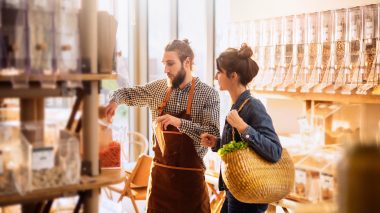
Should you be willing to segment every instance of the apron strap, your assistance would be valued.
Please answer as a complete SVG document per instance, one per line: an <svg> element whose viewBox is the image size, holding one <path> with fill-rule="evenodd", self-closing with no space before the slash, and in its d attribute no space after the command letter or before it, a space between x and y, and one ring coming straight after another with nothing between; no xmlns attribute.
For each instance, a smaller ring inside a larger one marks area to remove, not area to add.
<svg viewBox="0 0 380 213"><path fill-rule="evenodd" d="M189 94L187 105L186 114L190 116L191 114L191 107L194 93L195 87L195 79L193 76L192 81L192 83Z"/></svg>
<svg viewBox="0 0 380 213"><path fill-rule="evenodd" d="M192 78L192 84L189 93L187 104L186 114L190 116L191 114L191 107L194 94L195 88L195 77ZM172 92L172 88L170 87L166 90L166 94L164 99L161 105L158 109L159 113L159 115L162 115L162 113L165 107L166 107L169 100Z"/></svg>
<svg viewBox="0 0 380 213"><path fill-rule="evenodd" d="M201 172L205 171L204 170L200 168L193 168L181 167L171 166L155 162L153 162L155 165L166 168L178 170L194 171Z"/></svg>
<svg viewBox="0 0 380 213"><path fill-rule="evenodd" d="M160 115L162 115L162 113L167 104L167 103L169 100L172 92L172 88L170 87L168 88L167 88L165 97L162 103L161 102L161 106L158 108L159 114Z"/></svg>

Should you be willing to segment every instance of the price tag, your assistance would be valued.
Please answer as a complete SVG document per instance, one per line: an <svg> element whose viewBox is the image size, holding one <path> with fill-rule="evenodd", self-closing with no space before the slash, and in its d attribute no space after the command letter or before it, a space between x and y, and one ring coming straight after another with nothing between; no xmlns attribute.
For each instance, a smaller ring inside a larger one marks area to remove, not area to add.
<svg viewBox="0 0 380 213"><path fill-rule="evenodd" d="M350 35L351 39L357 40L358 38L359 40L357 25L352 25L351 28L351 37Z"/></svg>
<svg viewBox="0 0 380 213"><path fill-rule="evenodd" d="M53 147L45 147L43 148L37 148L33 149L32 158L32 170L50 169L54 167L54 156Z"/></svg>
<svg viewBox="0 0 380 213"><path fill-rule="evenodd" d="M323 29L323 41L325 41L325 42L329 40L329 27L327 26L326 25Z"/></svg>
<svg viewBox="0 0 380 213"><path fill-rule="evenodd" d="M321 182L322 188L327 188L332 189L334 185L333 184L333 177L331 175L323 174L325 175L321 175Z"/></svg>
<svg viewBox="0 0 380 213"><path fill-rule="evenodd" d="M306 173L306 172L302 170L296 169L295 172L295 176L296 182L306 184L306 178L307 180Z"/></svg>
<svg viewBox="0 0 380 213"><path fill-rule="evenodd" d="M343 39L343 30L344 30L342 25L338 25L337 27L337 31L335 32L337 32L336 37L336 39L340 40Z"/></svg>
<svg viewBox="0 0 380 213"><path fill-rule="evenodd" d="M373 33L374 31L374 29L373 22L369 20L370 21L366 21L365 28L365 37L366 39L370 39L374 37Z"/></svg>

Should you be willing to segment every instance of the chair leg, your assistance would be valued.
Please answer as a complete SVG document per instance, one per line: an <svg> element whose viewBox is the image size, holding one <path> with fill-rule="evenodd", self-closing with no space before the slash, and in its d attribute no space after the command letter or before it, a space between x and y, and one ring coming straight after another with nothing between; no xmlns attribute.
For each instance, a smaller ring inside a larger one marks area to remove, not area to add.
<svg viewBox="0 0 380 213"><path fill-rule="evenodd" d="M109 188L108 190L108 187L103 187L102 190L103 190L105 194L108 199L113 200L112 192Z"/></svg>
<svg viewBox="0 0 380 213"><path fill-rule="evenodd" d="M138 207L136 202L134 198L132 197L130 197L130 199L132 203L136 213L139 213Z"/></svg>
<svg viewBox="0 0 380 213"><path fill-rule="evenodd" d="M139 213L139 211L134 197L131 191L126 186L124 190L122 193L121 192L118 202L120 202L126 194L130 199L134 208L136 213Z"/></svg>

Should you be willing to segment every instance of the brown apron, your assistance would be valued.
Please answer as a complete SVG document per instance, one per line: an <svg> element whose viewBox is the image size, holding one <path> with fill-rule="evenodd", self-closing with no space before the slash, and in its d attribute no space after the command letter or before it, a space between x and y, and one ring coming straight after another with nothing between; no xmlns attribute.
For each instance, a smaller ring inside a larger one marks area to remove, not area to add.
<svg viewBox="0 0 380 213"><path fill-rule="evenodd" d="M210 207L207 186L205 182L204 171L202 161L199 157L194 147L192 138L178 131L178 129L170 125L165 132L163 130L163 136L165 140L165 148L164 153L162 153L156 137L154 137L153 149L155 153L148 190L147 212L154 212L177 213L181 212L197 213L210 212ZM187 109L179 114L174 116L184 119L191 120L190 112L195 86L195 82L193 77L188 99ZM168 88L164 100L159 110L159 114L163 116L163 111L171 95L172 89Z"/></svg>

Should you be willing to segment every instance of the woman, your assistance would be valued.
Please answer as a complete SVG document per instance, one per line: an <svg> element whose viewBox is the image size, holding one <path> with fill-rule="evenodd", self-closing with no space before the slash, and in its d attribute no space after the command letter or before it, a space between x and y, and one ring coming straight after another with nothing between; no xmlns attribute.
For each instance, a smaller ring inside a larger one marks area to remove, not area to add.
<svg viewBox="0 0 380 213"><path fill-rule="evenodd" d="M211 147L214 152L232 140L232 128L240 134L235 134L236 141L242 140L248 143L250 148L252 148L255 152L268 161L272 162L276 162L281 158L282 148L279 139L274 129L271 119L262 103L257 99L252 97L249 90L247 89L247 85L257 74L259 69L257 64L251 58L253 53L250 47L243 43L240 49L229 48L220 54L216 60L218 72L215 77L219 82L220 90L228 90L233 103L231 110L227 115L222 137L219 138L207 133L201 134L201 142L203 146ZM226 197L221 211L222 213L229 212L265 212L269 204L251 204L238 201L230 192L224 183L221 174L219 180L219 190L226 190ZM237 111L246 99L249 99L239 113Z"/></svg>

